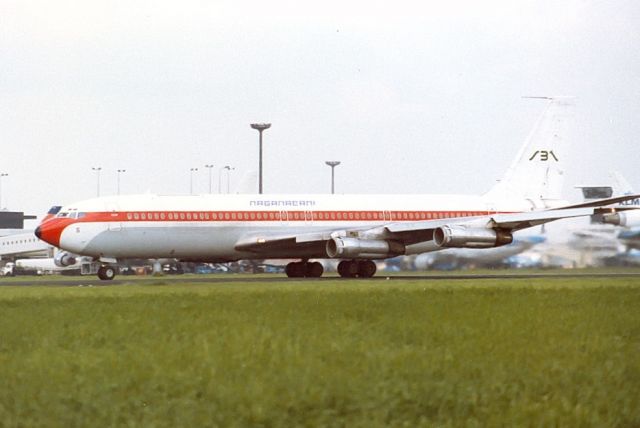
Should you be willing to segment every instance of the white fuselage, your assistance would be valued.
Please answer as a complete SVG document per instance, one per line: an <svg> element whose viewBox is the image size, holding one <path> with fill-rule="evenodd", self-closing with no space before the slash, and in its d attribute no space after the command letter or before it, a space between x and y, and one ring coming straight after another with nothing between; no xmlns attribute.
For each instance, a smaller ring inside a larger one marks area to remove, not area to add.
<svg viewBox="0 0 640 428"><path fill-rule="evenodd" d="M481 216L498 212L522 212L537 209L530 201L489 201L479 196L449 195L213 195L180 196L139 195L93 199L64 207L53 221L59 233L59 247L75 254L109 258L174 258L198 260L235 260L245 258L325 258L324 248L309 247L306 252L290 251L285 246L266 254L236 249L244 237L298 235L315 232L366 229L391 223L407 223L429 220ZM414 252L429 251L423 247Z"/></svg>
<svg viewBox="0 0 640 428"><path fill-rule="evenodd" d="M9 258L18 256L25 257L45 257L53 253L53 247L44 241L37 239L32 232L27 232L17 233L0 237L0 257L5 258Z"/></svg>

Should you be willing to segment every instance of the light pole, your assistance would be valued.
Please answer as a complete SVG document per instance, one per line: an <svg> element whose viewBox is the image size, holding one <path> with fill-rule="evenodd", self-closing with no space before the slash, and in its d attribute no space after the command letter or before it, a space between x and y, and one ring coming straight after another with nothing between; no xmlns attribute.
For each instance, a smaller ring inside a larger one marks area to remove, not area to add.
<svg viewBox="0 0 640 428"><path fill-rule="evenodd" d="M118 169L117 172L117 194L119 197L120 193L120 177L121 173L123 173L127 171L124 169Z"/></svg>
<svg viewBox="0 0 640 428"><path fill-rule="evenodd" d="M221 192L222 184L222 172L223 170L227 170L227 193L229 193L229 172L230 170L234 170L236 168L231 168L231 167L227 165L223 167L222 166L219 170L218 185L218 194L223 193Z"/></svg>
<svg viewBox="0 0 640 428"><path fill-rule="evenodd" d="M199 168L190 168L190 194L193 194L193 173L199 170L197 169Z"/></svg>
<svg viewBox="0 0 640 428"><path fill-rule="evenodd" d="M0 173L0 211L2 208L2 191L1 193L2 187L2 178L5 177L6 177L10 175L7 173Z"/></svg>
<svg viewBox="0 0 640 428"><path fill-rule="evenodd" d="M209 194L213 193L212 192L212 168L215 166L212 164L208 164L204 167L208 169L209 184L208 182Z"/></svg>
<svg viewBox="0 0 640 428"><path fill-rule="evenodd" d="M101 196L100 195L100 172L102 169L102 167L92 167L92 170L96 172L97 182L97 197Z"/></svg>
<svg viewBox="0 0 640 428"><path fill-rule="evenodd" d="M236 169L228 166L225 166L225 168L227 171L227 194L231 193L230 192L230 172L231 170L235 170Z"/></svg>
<svg viewBox="0 0 640 428"><path fill-rule="evenodd" d="M340 161L326 161L325 163L329 166L331 167L331 194L335 194L335 177L334 173L335 167L341 163Z"/></svg>
<svg viewBox="0 0 640 428"><path fill-rule="evenodd" d="M254 123L250 124L251 128L255 129L259 131L259 194L263 194L263 183L262 160L262 134L264 130L270 128L271 124L269 123Z"/></svg>

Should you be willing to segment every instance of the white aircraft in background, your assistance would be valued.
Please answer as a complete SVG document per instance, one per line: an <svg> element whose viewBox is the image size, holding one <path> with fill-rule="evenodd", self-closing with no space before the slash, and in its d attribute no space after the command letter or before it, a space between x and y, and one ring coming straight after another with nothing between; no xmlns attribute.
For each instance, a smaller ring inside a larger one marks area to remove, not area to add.
<svg viewBox="0 0 640 428"><path fill-rule="evenodd" d="M621 202L620 206L627 208L634 208L622 211L618 211L611 213L607 213L602 216L602 222L609 224L630 228L640 227L640 199L636 198ZM631 185L629 183L619 172L611 172L610 174L613 179L613 185L612 187L613 195L632 195L634 192Z"/></svg>
<svg viewBox="0 0 640 428"><path fill-rule="evenodd" d="M601 216L600 220L605 224L617 226L621 226L622 230L618 229L615 237L625 248L626 252L625 257L633 259L637 264L638 254L631 254L633 250L640 250L640 199L633 199L621 203L621 207L632 208L623 212L617 211L614 213L606 213ZM619 194L629 195L634 193L632 187L624 177L618 172L612 172L613 182L611 189L614 195Z"/></svg>
<svg viewBox="0 0 640 428"><path fill-rule="evenodd" d="M452 270L467 266L482 267L493 267L505 265L506 261L511 257L529 250L539 244L545 242L546 237L540 233L539 235L523 236L515 237L511 244L499 247L483 249L465 248L451 248L440 251L420 254L414 259L414 265L417 270L439 269L444 270Z"/></svg>
<svg viewBox="0 0 640 428"><path fill-rule="evenodd" d="M35 258L50 257L53 253L53 247L48 243L34 237L34 232L32 231L23 231L2 236L0 236L0 259L14 259L19 256L24 257L37 257ZM52 206L41 222L44 222L54 217L62 207L60 206Z"/></svg>
<svg viewBox="0 0 640 428"><path fill-rule="evenodd" d="M15 266L25 271L35 271L39 273L48 273L68 271L81 271L83 263L90 263L92 258L86 258L90 260L85 260L81 257L69 256L65 254L68 257L64 258L64 264L61 259L56 257L38 258L27 258L15 260ZM58 251L58 255L62 252Z"/></svg>
<svg viewBox="0 0 640 428"><path fill-rule="evenodd" d="M567 110L571 103L567 98L547 98L550 103L501 181L483 196L449 195L199 195L179 196L144 195L101 197L67 205L54 218L37 227L36 236L70 253L91 257L104 263L98 271L99 279L111 279L116 275L115 263L125 258L174 258L184 261L222 262L243 259L301 259L286 266L286 274L291 277L320 277L323 272L322 265L309 259L340 259L337 272L344 277L372 277L377 269L373 260L421 253L447 248L490 248L510 244L516 231L559 219L596 214L606 205L634 199L630 196L570 205L560 199L563 172L562 163L566 160L564 128L569 118Z"/></svg>
<svg viewBox="0 0 640 428"><path fill-rule="evenodd" d="M33 231L27 231L20 233L16 233L4 236L0 236L0 258L4 261L8 261L7 265L11 266L10 272L13 273L13 268L16 267L26 270L44 271L51 272L76 269L81 269L81 258L67 252L60 251L50 244L35 237ZM53 205L42 220L40 225L55 217L62 207Z"/></svg>

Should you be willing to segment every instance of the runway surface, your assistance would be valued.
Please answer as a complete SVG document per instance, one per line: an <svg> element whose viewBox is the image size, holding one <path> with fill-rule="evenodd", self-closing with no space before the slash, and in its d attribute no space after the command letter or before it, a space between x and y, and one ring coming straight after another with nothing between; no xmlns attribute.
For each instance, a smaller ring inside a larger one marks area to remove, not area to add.
<svg viewBox="0 0 640 428"><path fill-rule="evenodd" d="M262 275L253 277L249 275L237 276L226 274L202 277L173 275L160 277L138 277L121 275L111 281L102 281L94 276L80 276L68 277L52 276L49 282L41 277L19 277L12 280L6 280L0 277L0 286L93 286L130 285L165 285L169 283L209 283L213 284L234 283L266 283L295 281L312 282L335 281L393 281L402 280L406 281L465 280L489 280L557 278L640 278L640 272L615 272L607 273L569 272L567 273L528 273L518 274L514 273L492 274L438 274L416 275L378 275L372 278L363 279L351 278L341 278L337 276L330 276L318 278L288 278L282 274Z"/></svg>

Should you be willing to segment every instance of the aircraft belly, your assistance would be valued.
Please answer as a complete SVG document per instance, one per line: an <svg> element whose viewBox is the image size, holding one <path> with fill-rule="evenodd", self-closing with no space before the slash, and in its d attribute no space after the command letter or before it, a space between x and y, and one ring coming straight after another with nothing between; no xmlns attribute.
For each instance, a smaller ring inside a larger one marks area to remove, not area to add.
<svg viewBox="0 0 640 428"><path fill-rule="evenodd" d="M212 259L229 260L263 258L318 258L325 257L325 243L321 241L288 247L274 248L264 254L248 251L239 251L235 249L240 238L248 234L265 235L284 232L282 226L253 227L249 229L242 225L237 226L181 225L164 226L146 225L127 226L120 229L105 227L95 229L93 237L87 240L85 245L75 244L72 251L71 246L66 249L76 254L120 258L175 258L189 260L203 260ZM309 228L286 228L287 233L308 232Z"/></svg>
<svg viewBox="0 0 640 428"><path fill-rule="evenodd" d="M83 249L83 254L97 255L121 258L180 258L189 259L212 258L230 259L251 258L252 253L238 252L234 248L240 236L248 231L243 227L231 227L227 226L223 228L207 226L178 226L169 227L163 226L130 226L117 230L104 230L96 235Z"/></svg>
<svg viewBox="0 0 640 428"><path fill-rule="evenodd" d="M182 257L228 250L234 245L225 243L227 232L219 233L215 228L174 226L170 228L154 226L130 226L119 230L106 230L96 235L85 248L84 252L119 258L135 258Z"/></svg>

